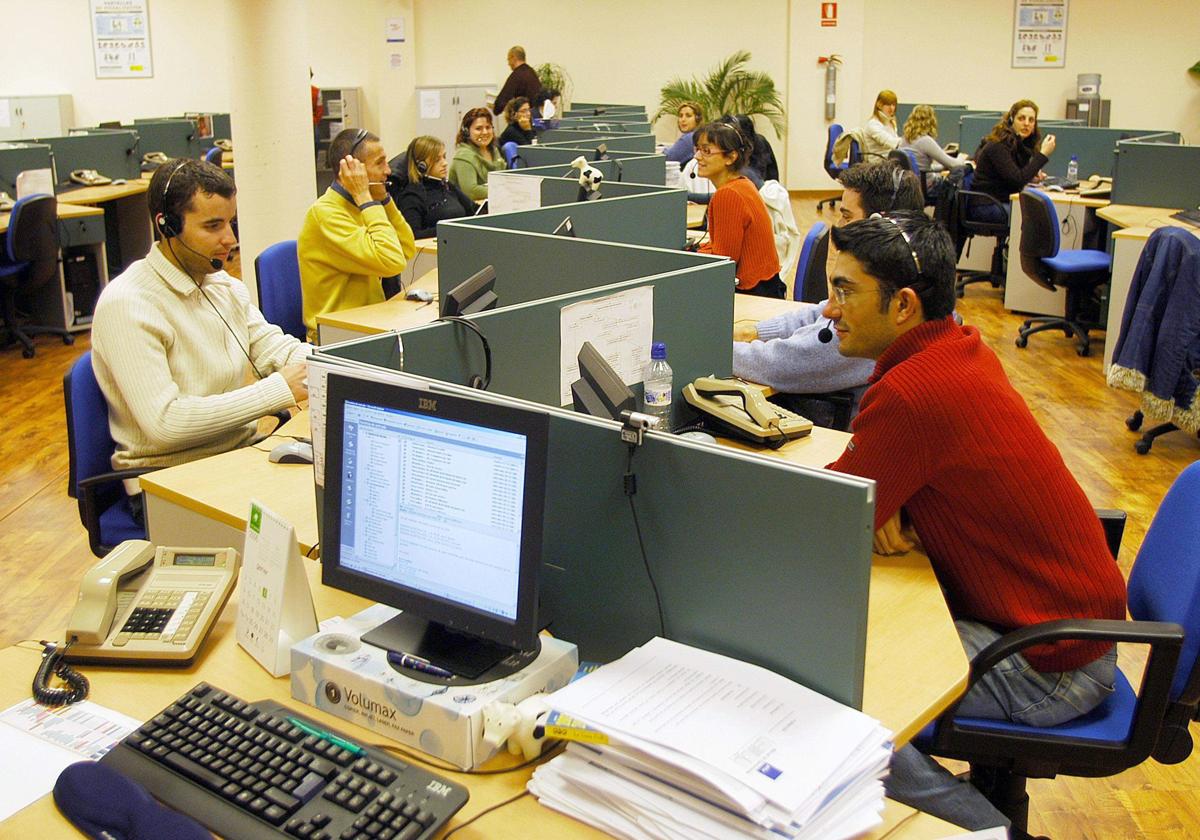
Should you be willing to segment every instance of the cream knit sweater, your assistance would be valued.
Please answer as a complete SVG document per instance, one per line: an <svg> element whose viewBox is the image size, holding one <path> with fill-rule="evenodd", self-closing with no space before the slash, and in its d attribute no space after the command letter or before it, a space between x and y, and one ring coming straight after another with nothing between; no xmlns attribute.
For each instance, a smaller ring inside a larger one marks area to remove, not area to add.
<svg viewBox="0 0 1200 840"><path fill-rule="evenodd" d="M228 329L192 280L168 261L156 245L145 258L132 264L105 288L95 308L92 330L93 367L108 404L110 429L117 446L111 462L115 469L174 465L236 448L253 439L257 419L295 404L284 377L274 372L289 363L302 362L312 348L267 322L250 300L244 284L220 270L203 278L203 290L228 323ZM246 349L264 378L257 381L239 344Z"/></svg>

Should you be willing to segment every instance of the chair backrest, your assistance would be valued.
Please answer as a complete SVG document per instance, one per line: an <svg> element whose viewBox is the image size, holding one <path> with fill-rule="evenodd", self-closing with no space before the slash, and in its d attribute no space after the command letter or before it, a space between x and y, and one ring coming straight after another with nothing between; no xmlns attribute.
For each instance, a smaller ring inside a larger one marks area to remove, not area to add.
<svg viewBox="0 0 1200 840"><path fill-rule="evenodd" d="M26 196L16 201L11 212L6 244L9 259L15 262L48 262L53 266L58 260L59 242L57 219L57 201L53 195L37 193Z"/></svg>
<svg viewBox="0 0 1200 840"><path fill-rule="evenodd" d="M793 288L793 300L804 300L806 282L818 241L827 229L825 222L817 221L810 228L805 236L797 264Z"/></svg>
<svg viewBox="0 0 1200 840"><path fill-rule="evenodd" d="M773 235L781 268L780 273L781 277L788 273L798 258L801 247L801 238L791 205L789 192L776 180L766 180L759 191L767 210L772 223Z"/></svg>
<svg viewBox="0 0 1200 840"><path fill-rule="evenodd" d="M1021 238L1019 249L1021 254L1037 258L1052 257L1058 254L1060 245L1059 223L1054 204L1047 194L1039 190L1029 188L1020 193L1020 204L1022 215Z"/></svg>
<svg viewBox="0 0 1200 840"><path fill-rule="evenodd" d="M107 403L94 374L90 349L74 362L63 381L67 429L69 466L68 493L72 498L79 498L78 487L79 482L92 476L111 471L111 458L116 445L110 433Z"/></svg>
<svg viewBox="0 0 1200 840"><path fill-rule="evenodd" d="M923 174L920 169L915 153L911 150L907 149L892 149L886 157L897 162L903 167L912 171L923 184Z"/></svg>
<svg viewBox="0 0 1200 840"><path fill-rule="evenodd" d="M223 162L222 158L223 150L216 146L214 146L207 151L204 158L206 162L213 164L219 167Z"/></svg>
<svg viewBox="0 0 1200 840"><path fill-rule="evenodd" d="M849 145L849 154L847 164L849 166L862 162L864 158L861 149L859 142L852 138Z"/></svg>
<svg viewBox="0 0 1200 840"><path fill-rule="evenodd" d="M834 147L837 140L844 131L843 126L837 123L829 124L828 131L827 143L825 151L823 164L826 171L830 176L836 180L843 168L834 162Z"/></svg>
<svg viewBox="0 0 1200 840"><path fill-rule="evenodd" d="M1196 666L1200 651L1200 551L1196 550L1200 542L1200 460L1185 468L1169 489L1145 535L1129 577L1128 594L1129 611L1134 619L1177 623L1184 628L1184 641L1170 695L1172 702L1177 701L1186 693L1185 701L1194 703L1200 691L1200 669Z"/></svg>
<svg viewBox="0 0 1200 840"><path fill-rule="evenodd" d="M266 320L278 326L285 332L303 341L306 337L306 330L303 320L302 291L296 240L287 240L269 246L255 260L255 272L260 308Z"/></svg>
<svg viewBox="0 0 1200 840"><path fill-rule="evenodd" d="M515 168L513 161L517 156L519 145L514 141L508 141L501 145L501 150L504 155L508 168Z"/></svg>

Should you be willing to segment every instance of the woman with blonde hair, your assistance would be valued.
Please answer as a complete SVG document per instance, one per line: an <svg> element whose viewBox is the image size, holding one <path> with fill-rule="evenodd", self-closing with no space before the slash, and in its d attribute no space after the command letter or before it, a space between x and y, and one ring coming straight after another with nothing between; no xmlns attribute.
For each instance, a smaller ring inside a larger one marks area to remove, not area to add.
<svg viewBox="0 0 1200 840"><path fill-rule="evenodd" d="M872 115L862 130L863 140L863 154L868 160L872 157L886 157L887 153L897 148L900 142L895 115L898 100L896 95L892 90L884 89L877 96Z"/></svg>
<svg viewBox="0 0 1200 840"><path fill-rule="evenodd" d="M445 144L433 136L418 136L412 140L406 151L408 182L397 198L398 208L418 239L435 236L438 221L472 215L476 209L474 203L458 186L447 181L448 168Z"/></svg>
<svg viewBox="0 0 1200 840"><path fill-rule="evenodd" d="M966 166L965 162L960 162L946 152L937 141L938 129L937 116L932 106L922 104L915 107L904 124L901 142L899 148L910 151L914 154L919 169L924 173L926 192L927 196L936 198L942 186L942 175L939 170L952 170Z"/></svg>

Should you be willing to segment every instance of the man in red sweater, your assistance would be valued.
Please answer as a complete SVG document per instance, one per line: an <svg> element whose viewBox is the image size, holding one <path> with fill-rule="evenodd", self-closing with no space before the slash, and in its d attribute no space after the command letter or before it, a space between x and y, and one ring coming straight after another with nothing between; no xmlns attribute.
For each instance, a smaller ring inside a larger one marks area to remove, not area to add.
<svg viewBox="0 0 1200 840"><path fill-rule="evenodd" d="M902 553L913 546L901 523L902 512L929 556L970 658L1007 631L1058 618L1125 618L1125 585L1093 508L975 328L954 323L954 250L945 229L921 215L875 217L832 230L837 253L824 315L833 321L843 355L877 360L847 448L829 468L876 480L875 547L879 553ZM1026 649L993 669L965 698L958 711L964 716L1008 719L1031 725L1055 725L1088 712L1112 692L1116 653L1110 644L1068 641ZM1008 823L981 795L910 746L895 753L888 795L972 830Z"/></svg>

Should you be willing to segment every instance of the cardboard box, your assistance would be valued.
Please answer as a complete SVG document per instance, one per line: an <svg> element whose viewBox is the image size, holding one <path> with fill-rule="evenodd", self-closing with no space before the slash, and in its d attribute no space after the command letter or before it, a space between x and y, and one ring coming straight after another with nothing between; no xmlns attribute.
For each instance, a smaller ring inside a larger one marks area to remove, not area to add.
<svg viewBox="0 0 1200 840"><path fill-rule="evenodd" d="M538 657L520 672L493 682L461 686L423 682L405 675L387 662L385 650L360 642L364 633L395 616L399 611L377 604L348 619L338 618L322 623L322 630L291 648L291 697L468 770L482 763L495 753L483 744L483 709L494 700L515 704L538 692L550 693L567 684L577 671L578 655L575 644L544 636Z"/></svg>

